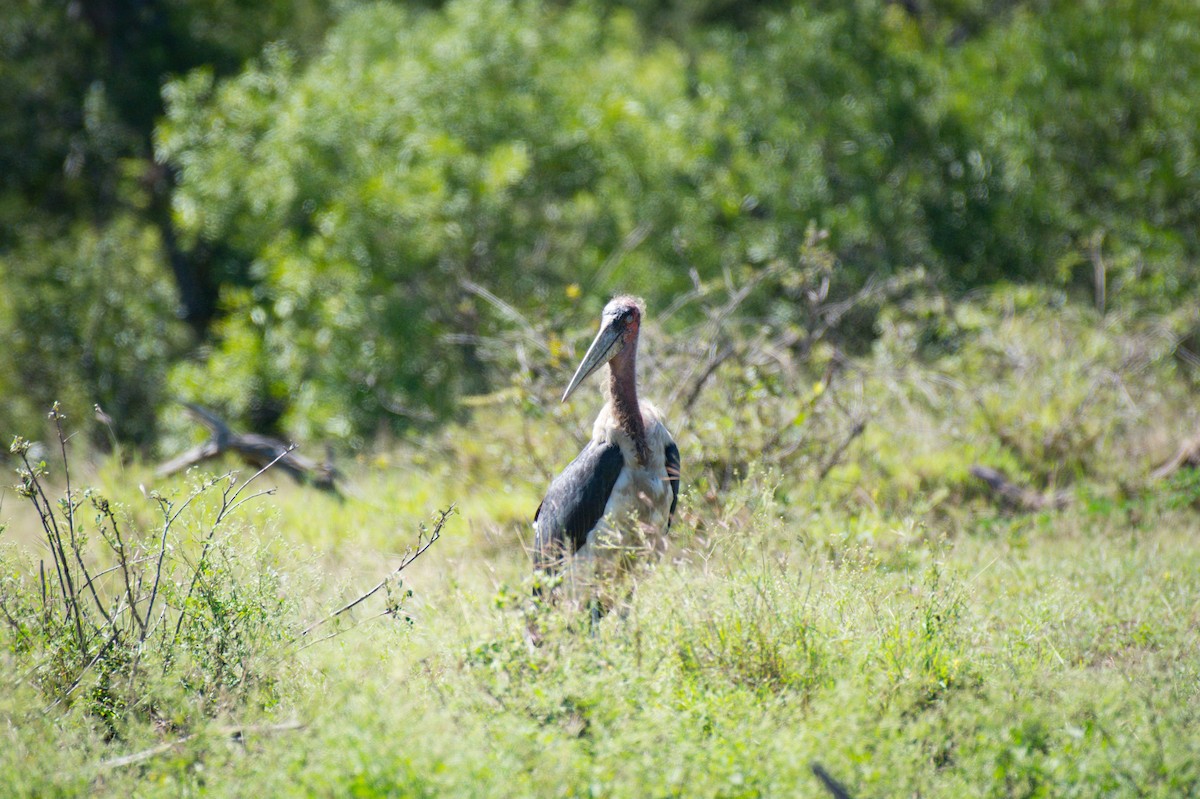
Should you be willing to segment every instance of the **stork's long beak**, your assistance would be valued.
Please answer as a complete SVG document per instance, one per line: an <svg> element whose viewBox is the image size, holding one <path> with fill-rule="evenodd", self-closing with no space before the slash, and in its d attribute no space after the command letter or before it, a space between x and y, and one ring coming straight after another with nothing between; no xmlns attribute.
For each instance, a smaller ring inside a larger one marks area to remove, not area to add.
<svg viewBox="0 0 1200 799"><path fill-rule="evenodd" d="M562 401L566 401L584 379L610 360L622 350L623 344L621 325L614 319L603 320L601 328L578 367L562 397Z"/></svg>

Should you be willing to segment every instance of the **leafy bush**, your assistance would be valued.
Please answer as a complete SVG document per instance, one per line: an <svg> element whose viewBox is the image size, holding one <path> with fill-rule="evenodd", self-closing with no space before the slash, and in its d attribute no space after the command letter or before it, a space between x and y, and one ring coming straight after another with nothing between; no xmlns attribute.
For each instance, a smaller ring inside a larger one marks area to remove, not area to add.
<svg viewBox="0 0 1200 799"><path fill-rule="evenodd" d="M1011 286L978 293L972 300L953 303L940 296L921 296L887 310L880 319L881 334L866 370L865 390L879 424L868 424L862 445L871 455L834 477L860 479L877 487L877 499L904 504L921 495L932 501L969 497L980 485L968 472L975 463L993 467L1038 490L1068 487L1085 482L1124 492L1145 484L1153 462L1169 454L1159 436L1180 434L1187 422L1170 434L1161 425L1186 403L1187 385L1172 379L1175 332L1169 318L1146 321L1133 316L1107 315L1068 302L1061 291Z"/></svg>
<svg viewBox="0 0 1200 799"><path fill-rule="evenodd" d="M175 206L177 219L193 237L227 240L252 260L252 287L227 291L218 348L209 362L178 372L176 385L241 410L252 393L288 399L288 426L295 431L346 437L372 431L385 419L398 426L452 412L448 396L487 385L473 345L490 309L468 291L469 284L505 282L505 293L525 308L565 303L564 286L598 270L623 241L669 230L675 215L667 188L692 157L680 52L666 45L647 50L626 17L602 23L583 10L556 12L552 35L533 4L453 3L444 14L415 14L382 5L351 14L330 34L324 56L302 69L280 49L236 80L215 87L210 76L196 74L170 88L168 123L159 131L160 151L182 167L183 187ZM686 270L678 271L631 288L686 286ZM648 254L634 253L639 266L650 263Z"/></svg>
<svg viewBox="0 0 1200 799"><path fill-rule="evenodd" d="M751 38L731 32L715 32L697 66L701 89L720 108L720 125L712 133L712 172L705 187L733 188L724 199L744 213L729 213L748 239L746 254L752 262L787 256L798 246L810 220L829 231L831 246L842 262L837 279L855 286L871 276L923 266L959 274L967 263L986 270L1005 241L988 244L988 236L1005 237L1006 230L988 218L1008 201L998 177L982 167L979 143L955 112L939 102L941 75L936 52L917 33L914 23L895 4L857 2L795 6L786 12L769 15L760 34Z"/></svg>
<svg viewBox="0 0 1200 799"><path fill-rule="evenodd" d="M33 235L18 249L0 257L6 277L22 288L0 296L0 334L7 344L0 353L0 392L7 398L0 411L0 430L8 435L40 429L41 410L57 400L73 419L88 418L97 403L111 420L111 429L98 428L93 443L107 447L112 433L122 441L151 447L159 431L153 410L170 399L167 388L167 368L183 351L188 335L176 315L175 292L163 268L159 232L127 215L102 228L81 225L60 240Z"/></svg>
<svg viewBox="0 0 1200 799"><path fill-rule="evenodd" d="M7 413L25 430L36 407L55 396L74 409L97 402L115 418L118 435L149 445L166 397L160 374L169 365L171 393L214 405L260 431L365 443L378 433L443 421L458 410L457 398L505 384L487 342L526 321L552 349L618 289L644 294L653 308L666 308L700 282L800 271L815 235L835 258L824 291L835 302L887 277L916 274L950 293L1012 279L1061 288L1099 309L1166 311L1184 301L1197 277L1195 92L1200 44L1185 0L1076 4L978 0L729 4L480 2L321 7L304 0L239 10L226 3L168 3L148 44L121 31L111 58L100 52L91 19L63 21L36 2L7 25L12 106L31 110L0 127L0 139L21 141L0 188L0 259L22 289L6 299L0 322L20 340L13 363L0 366L0 387L19 387L28 370L33 397ZM134 341L133 356L108 354L83 376L41 367L115 335ZM746 307L778 327L809 324L804 292ZM872 307L844 324L847 345L860 352L878 332ZM150 121L159 115L159 77L197 65L163 89L167 116L154 133L158 165L143 160ZM115 311L135 321L133 332L82 326L77 319ZM133 270L78 270L100 248ZM701 319L695 306L680 309L668 328L675 332ZM243 64L265 35L290 40ZM42 137L29 131L49 118L67 121ZM180 342L178 311L200 338ZM43 43L56 38L73 45L56 58ZM187 46L159 48L159 34Z"/></svg>
<svg viewBox="0 0 1200 799"><path fill-rule="evenodd" d="M442 396L489 385L477 340L513 321L478 289L498 288L509 305L543 318L585 291L589 307L616 286L644 294L661 308L693 282L751 270L795 271L813 242L814 220L823 225L841 265L824 276L838 300L877 273L977 256L940 246L932 207L950 192L947 161L968 161L966 134L928 102L935 80L919 53L891 43L900 21L880 5L774 15L762 42L714 32L695 59L669 40L644 40L625 13L600 19L582 6L548 12L531 4L479 4L467 0L430 15L377 7L348 15L330 36L323 57L304 68L279 49L236 80L217 85L203 72L171 85L168 123L159 130L160 153L183 168L175 215L192 237L228 242L252 261L251 287L227 289L219 346L210 360L179 370L175 384L242 410L251 395L288 400L291 428L346 437L373 430L382 418L401 424L450 412ZM772 315L786 325L803 311L779 302ZM542 33L547 12L555 19L553 39Z"/></svg>
<svg viewBox="0 0 1200 799"><path fill-rule="evenodd" d="M1095 304L1182 290L1195 249L1187 235L1191 139L1178 133L1187 97L1149 82L1169 60L1185 73L1200 59L1186 30L1173 28L1160 47L1138 47L1157 31L1121 3L1094 15L1065 6L1035 16L1018 8L982 26L978 6L937 8L932 18L914 18L895 4L864 2L760 10L756 37L715 24L672 39L642 34L629 13L459 1L431 14L376 7L348 13L331 33L320 58L304 66L278 47L238 78L218 84L204 71L170 85L168 122L159 129L159 153L183 168L175 218L193 239L225 242L251 263L248 286L227 285L214 355L176 370L175 385L243 412L252 400L287 408L286 425L300 433L349 437L443 417L455 407L443 398L495 385L482 341L514 322L513 309L542 320L593 305L616 287L647 294L652 306L665 307L695 280L799 269L817 231L836 260L825 291L840 300L882 276L920 268L950 290L1008 278L1086 285ZM1148 116L1127 116L1136 139L1115 135L1096 153L1089 142L1121 100L1133 96ZM805 324L801 291L769 311L774 324ZM936 34L959 17L977 33L953 48ZM1121 179L1138 165L1158 164L1149 181ZM872 337L870 314L856 319L859 340ZM1141 218L1133 205L1152 210L1150 226L1122 221ZM1084 54L1076 67L1058 57L1065 50ZM1138 53L1128 70L1116 52ZM991 104L998 91L1011 98L998 110ZM687 308L675 324L698 320Z"/></svg>
<svg viewBox="0 0 1200 799"><path fill-rule="evenodd" d="M1200 247L1195 225L1200 178L1196 160L1200 139L1194 124L1196 96L1189 88L1200 78L1200 34L1191 22L1194 9L1188 2L1165 0L1150 7L1136 2L1050 3L1044 8L1021 8L1006 25L991 27L985 35L949 55L946 63L947 101L979 142L986 142L986 169L998 175L1011 208L989 224L971 227L967 232L990 237L992 229L1020 231L1027 244L1019 250L1019 270L1009 270L1010 253L998 252L992 262L1006 274L1044 281L1075 280L1090 289L1106 271L1110 295L1122 290L1159 304L1184 296L1195 283Z"/></svg>
<svg viewBox="0 0 1200 799"><path fill-rule="evenodd" d="M252 703L269 706L277 700L276 656L291 640L288 629L295 607L281 594L278 572L267 553L231 536L237 529L230 514L256 495L244 494L248 481L239 484L232 474L200 481L183 499L151 494L160 515L157 529L143 530L127 510L90 489L79 490L72 484L61 412L56 404L51 416L58 431L66 489L61 499L51 500L46 461L33 459L31 444L17 437L11 450L21 463L17 493L33 505L50 558L34 570L15 549L3 553L5 579L0 587L0 608L7 623L0 636L50 708L81 704L109 738L120 737L130 722L140 720L168 726L183 724L182 707L172 690L182 690L202 714L212 716Z"/></svg>

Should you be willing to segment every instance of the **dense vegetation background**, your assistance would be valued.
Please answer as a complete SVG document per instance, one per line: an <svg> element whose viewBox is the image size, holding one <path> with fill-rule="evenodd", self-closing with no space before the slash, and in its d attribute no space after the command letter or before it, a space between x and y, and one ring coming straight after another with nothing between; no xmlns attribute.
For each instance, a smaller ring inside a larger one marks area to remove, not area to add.
<svg viewBox="0 0 1200 799"><path fill-rule="evenodd" d="M175 400L203 401L250 428L360 448L384 431L396 433L455 414L455 397L507 385L513 364L487 346L514 321L489 291L555 341L581 325L614 290L634 290L660 309L698 282L800 268L804 248L817 238L833 257L827 296L842 300L874 279L921 270L927 289L951 295L1011 280L1047 286L1099 307L1158 312L1192 300L1197 258L1200 33L1187 0L1141 2L689 3L343 3L95 0L68 5L26 0L1 22L4 121L0 132L0 259L8 289L0 305L1 430L28 432L55 398L78 418L98 403L111 418L118 440L153 452ZM765 312L775 324L810 324L801 304L784 297ZM862 349L880 330L869 312L844 331L843 344Z"/></svg>
<svg viewBox="0 0 1200 799"><path fill-rule="evenodd" d="M822 762L860 796L1187 796L1200 794L1200 551L1194 547L1200 459L1200 26L1192 0L901 0L365 3L354 0L20 0L0 18L0 435L19 436L7 457L19 484L0 494L0 783L14 795L715 796L818 795L809 760ZM684 456L684 489L670 555L599 628L531 598L528 519L548 481L573 455L597 408L595 390L557 401L605 301L616 291L643 294L649 309L639 358L643 391L665 410ZM312 459L336 451L338 496L262 475L156 474L151 465L201 440L182 402L209 407L236 428L298 441ZM396 574L422 520L441 535L417 561Z"/></svg>

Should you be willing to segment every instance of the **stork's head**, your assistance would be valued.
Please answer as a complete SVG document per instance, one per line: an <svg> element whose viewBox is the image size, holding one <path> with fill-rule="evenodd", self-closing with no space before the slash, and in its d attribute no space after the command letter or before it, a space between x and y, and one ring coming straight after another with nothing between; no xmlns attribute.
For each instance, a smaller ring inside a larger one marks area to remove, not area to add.
<svg viewBox="0 0 1200 799"><path fill-rule="evenodd" d="M610 301L603 310L599 332L578 367L561 399L565 402L583 380L603 365L614 359L629 346L636 342L645 306L641 299L630 296L618 296Z"/></svg>

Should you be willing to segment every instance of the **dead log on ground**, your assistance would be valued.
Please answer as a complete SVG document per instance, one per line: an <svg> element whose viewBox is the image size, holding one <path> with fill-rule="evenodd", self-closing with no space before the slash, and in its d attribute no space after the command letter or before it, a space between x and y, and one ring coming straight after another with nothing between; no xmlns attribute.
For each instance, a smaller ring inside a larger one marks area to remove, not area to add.
<svg viewBox="0 0 1200 799"><path fill-rule="evenodd" d="M250 465L260 469L279 459L274 467L284 471L299 483L338 493L335 481L338 475L329 456L323 464L294 452L294 447L274 437L253 433L236 433L222 420L209 410L191 403L183 403L190 416L209 430L211 437L206 441L163 463L156 470L156 476L166 477L218 456L225 452L233 452Z"/></svg>
<svg viewBox="0 0 1200 799"><path fill-rule="evenodd" d="M1151 473L1152 480L1161 480L1170 476L1183 467L1189 467L1193 468L1200 467L1200 433L1182 444L1173 456Z"/></svg>
<svg viewBox="0 0 1200 799"><path fill-rule="evenodd" d="M969 473L986 484L993 495L999 498L1002 504L1014 509L1024 511L1040 511L1048 508L1061 509L1069 503L1070 497L1069 493L1064 491L1050 492L1044 494L1030 488L1020 486L1014 483L998 470L977 464L970 467Z"/></svg>

